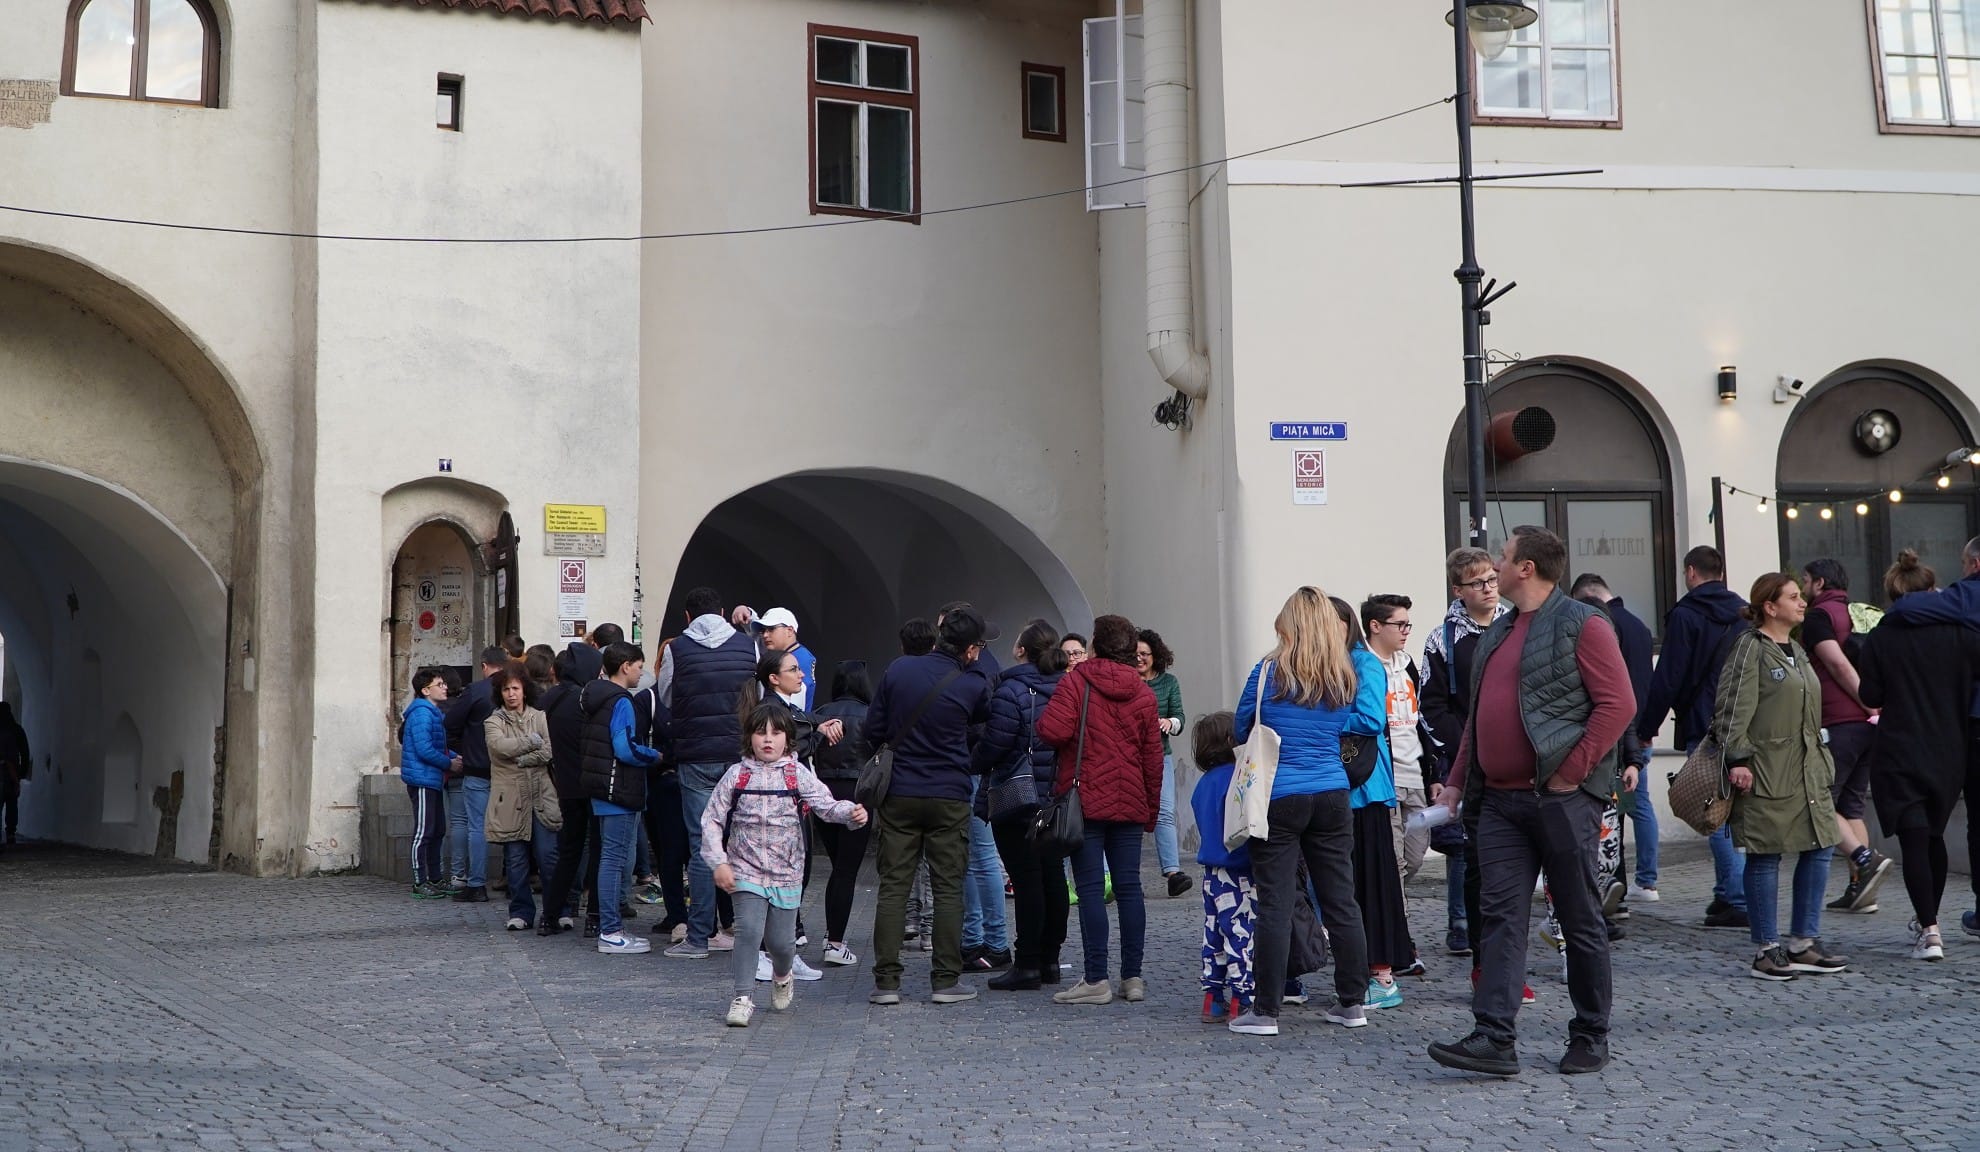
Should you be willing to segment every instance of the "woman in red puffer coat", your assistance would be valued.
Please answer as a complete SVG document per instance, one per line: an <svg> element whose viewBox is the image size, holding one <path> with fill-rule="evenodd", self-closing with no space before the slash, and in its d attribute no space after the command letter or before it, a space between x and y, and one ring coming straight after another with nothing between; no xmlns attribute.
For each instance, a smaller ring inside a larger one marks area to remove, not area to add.
<svg viewBox="0 0 1980 1152"><path fill-rule="evenodd" d="M1132 1003L1145 999L1145 984L1141 974L1147 920L1140 876L1142 836L1155 830L1163 773L1161 736L1154 694L1133 666L1138 632L1126 618L1112 614L1094 620L1091 658L1066 673L1037 724L1038 737L1057 749L1059 766L1054 791L1063 795L1077 778L1085 829L1085 841L1071 856L1084 950L1083 981L1054 995L1054 1001L1067 1004L1106 1004L1115 996L1108 975L1108 925L1104 895L1105 876L1111 870L1121 930L1121 998Z"/></svg>

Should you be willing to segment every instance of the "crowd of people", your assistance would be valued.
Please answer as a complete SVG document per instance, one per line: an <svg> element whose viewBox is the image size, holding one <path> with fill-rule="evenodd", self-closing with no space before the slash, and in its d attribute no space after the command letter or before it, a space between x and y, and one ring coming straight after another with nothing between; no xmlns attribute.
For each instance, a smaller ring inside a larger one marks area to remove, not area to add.
<svg viewBox="0 0 1980 1152"><path fill-rule="evenodd" d="M1893 863L1870 847L1865 802L1899 843L1916 959L1942 958L1947 819L1980 775L1968 769L1968 717L1980 718L1980 538L1967 545L1965 578L1940 595L1933 574L1907 552L1884 580L1890 611L1867 635L1856 629L1843 566L1826 559L1758 578L1744 601L1726 587L1723 557L1707 546L1685 556L1686 595L1670 612L1653 666L1651 631L1594 572L1567 580L1566 546L1546 529L1520 527L1495 555L1461 547L1445 563L1451 600L1412 658L1412 600L1381 592L1355 606L1311 586L1295 590L1274 619L1275 643L1238 686L1236 708L1187 720L1170 650L1158 633L1104 614L1082 635L1033 619L999 652L1000 630L966 601L901 626L901 653L875 678L862 660L838 661L826 685L789 609L728 608L711 588L687 593L682 632L662 645L654 669L612 624L560 651L513 642L482 653L480 678L460 693L441 669L416 672L403 728L402 772L415 812L413 896L485 902L487 844L501 844L511 930L549 936L580 927L605 955L643 954L653 946L629 930L637 902L663 904L664 957L691 962L730 952L734 986L725 1021L747 1027L765 982L774 1010L792 1006L796 981L818 980L800 907L817 865L826 869L821 965L852 969L857 875L872 846L878 881L870 938L873 1005L900 1004L908 947L929 953L929 998L951 1005L990 991L1050 990L1060 1005L1135 1003L1147 997L1143 839L1151 834L1166 896L1201 893L1203 1019L1244 1035L1276 1036L1284 1004L1306 1002L1304 976L1333 967L1322 1019L1351 1029L1404 1002L1400 978L1425 971L1402 894L1431 849L1447 858L1445 952L1471 958L1473 1029L1429 1052L1442 1065L1491 1076L1517 1075L1516 1015L1535 996L1525 977L1535 893L1545 897L1541 937L1559 954L1574 1013L1560 1072L1597 1072L1609 1062L1610 945L1624 935L1629 903L1659 900L1649 744L1670 714L1686 754L1711 741L1732 796L1730 820L1712 837L1716 887L1703 923L1749 930L1754 978L1781 982L1849 967L1821 938L1823 911L1871 912ZM1179 855L1175 744L1186 731L1200 778L1188 797L1201 840L1192 877ZM1270 768L1266 813L1224 835L1235 781L1259 779ZM1824 908L1831 852L1840 843L1851 867L1844 895ZM1795 857L1787 935L1780 934L1778 879L1785 855ZM1060 961L1076 909L1081 947L1070 982ZM1625 877L1625 827L1636 828L1634 872Z"/></svg>

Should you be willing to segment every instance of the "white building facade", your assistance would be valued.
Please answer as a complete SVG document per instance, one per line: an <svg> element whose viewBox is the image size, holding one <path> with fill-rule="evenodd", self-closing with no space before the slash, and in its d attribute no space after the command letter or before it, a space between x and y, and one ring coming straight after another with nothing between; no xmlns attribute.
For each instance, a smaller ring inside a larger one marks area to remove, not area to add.
<svg viewBox="0 0 1980 1152"><path fill-rule="evenodd" d="M407 675L426 663L460 667L507 632L561 646L579 622L635 625L647 650L679 629L681 595L709 583L733 603L791 607L820 662L888 659L901 620L972 599L1011 637L1034 614L1076 631L1111 610L1165 634L1192 714L1228 705L1292 588L1412 594L1420 624L1442 611L1442 556L1464 533L1456 205L1452 174L1452 46L1438 6L1198 0L692 0L647 8L632 0L96 0L64 6L5 0L0 55L0 204L72 215L0 213L0 618L6 685L38 749L24 833L283 875L355 866L362 778L392 769ZM1545 522L1653 624L1678 596L1683 551L1723 540L1736 590L1765 570L1835 555L1867 601L1896 550L1914 546L1949 580L1980 516L1969 451L1980 438L1980 349L1964 320L1980 111L1967 80L1980 40L1952 4L1878 0L1777 17L1695 0L1619 11L1619 0L1543 0L1542 21L1478 74L1480 167L1478 202L1482 264L1519 288L1493 307L1493 415L1531 414L1491 458L1492 528Z"/></svg>

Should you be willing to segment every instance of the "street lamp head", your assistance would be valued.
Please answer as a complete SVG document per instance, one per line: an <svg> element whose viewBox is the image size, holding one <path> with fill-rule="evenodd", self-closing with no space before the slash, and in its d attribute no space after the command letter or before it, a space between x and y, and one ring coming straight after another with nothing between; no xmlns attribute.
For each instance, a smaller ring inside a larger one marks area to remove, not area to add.
<svg viewBox="0 0 1980 1152"><path fill-rule="evenodd" d="M1468 33L1474 48L1483 59L1491 61L1502 55L1517 30L1530 26L1538 20L1538 13L1521 0L1456 0L1465 13ZM1457 9L1446 14L1446 23L1456 26Z"/></svg>

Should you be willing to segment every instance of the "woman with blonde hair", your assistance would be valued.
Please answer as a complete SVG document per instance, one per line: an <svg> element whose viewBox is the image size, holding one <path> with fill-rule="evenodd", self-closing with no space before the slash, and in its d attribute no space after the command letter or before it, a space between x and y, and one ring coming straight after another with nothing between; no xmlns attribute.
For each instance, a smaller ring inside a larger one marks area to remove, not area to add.
<svg viewBox="0 0 1980 1152"><path fill-rule="evenodd" d="M1231 1032L1275 1036L1290 948L1293 908L1305 895L1297 882L1298 863L1305 861L1323 909L1334 956L1336 998L1326 1011L1326 1020L1352 1028L1366 1025L1367 947L1354 885L1353 836L1348 780L1341 753L1342 734L1378 737L1388 724L1383 683L1358 676L1351 659L1347 631L1325 592L1309 585L1294 592L1274 621L1278 645L1250 672L1236 710L1236 740L1242 745L1261 722L1280 736L1279 758L1268 810L1269 838L1248 841L1256 893L1254 944L1255 999L1251 1011L1232 1019Z"/></svg>

